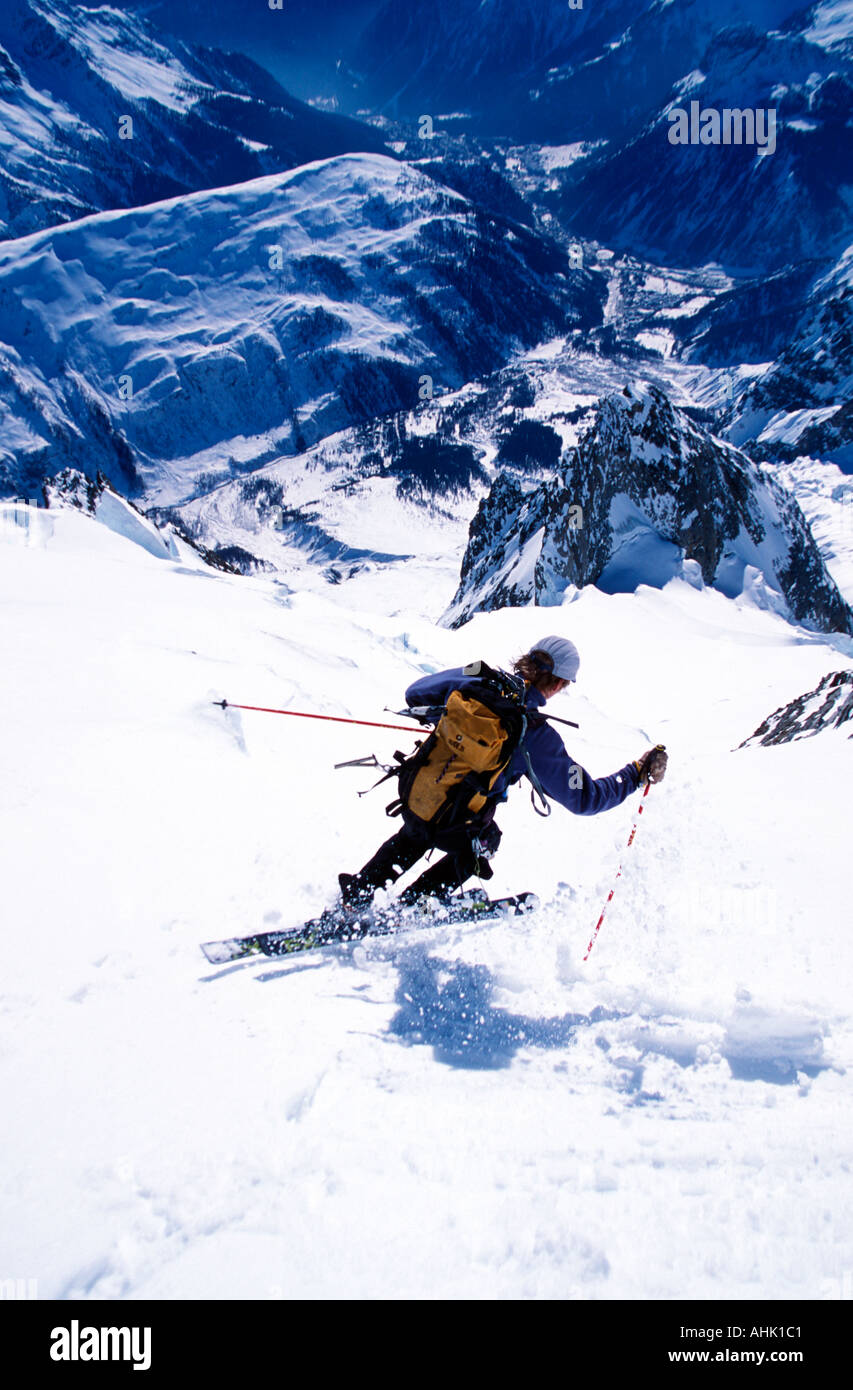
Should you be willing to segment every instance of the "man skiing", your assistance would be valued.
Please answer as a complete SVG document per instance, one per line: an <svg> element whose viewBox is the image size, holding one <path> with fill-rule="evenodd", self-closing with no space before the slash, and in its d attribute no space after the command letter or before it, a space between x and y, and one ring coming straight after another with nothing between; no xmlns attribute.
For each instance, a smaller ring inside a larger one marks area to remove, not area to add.
<svg viewBox="0 0 853 1390"><path fill-rule="evenodd" d="M497 849L502 834L494 822L495 810L510 786L526 775L541 798L550 797L575 814L594 815L620 804L642 784L663 780L668 756L660 744L610 776L594 779L570 758L559 735L539 712L544 703L577 679L579 654L571 640L549 635L514 663L507 687L516 689L523 734L491 784L479 779L480 792L465 803L464 814L449 818L434 817L440 828L417 817L403 795L400 805L404 821L402 829L385 842L357 874L339 874L342 901L348 906L360 907L369 903L377 889L397 880L426 853L435 848L445 851L444 857L431 866L401 895L401 901L412 902L426 895L445 897L474 875L489 880L493 873L487 861ZM454 692L479 694L484 691L478 665L472 668L456 668L421 678L408 687L405 697L408 707L446 707Z"/></svg>

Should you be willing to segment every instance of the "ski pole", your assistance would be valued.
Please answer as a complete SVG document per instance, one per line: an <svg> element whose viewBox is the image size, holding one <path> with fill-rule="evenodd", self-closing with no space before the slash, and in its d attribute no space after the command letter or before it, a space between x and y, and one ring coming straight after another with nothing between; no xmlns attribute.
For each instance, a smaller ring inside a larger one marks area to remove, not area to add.
<svg viewBox="0 0 853 1390"><path fill-rule="evenodd" d="M620 862L616 878L605 903L589 944L587 952L583 959L587 960L592 949L603 921L608 906L614 895L616 885L622 872L622 866ZM643 810L643 801L649 792L651 783L647 782L629 838L626 848L631 848L639 823L639 818Z"/></svg>
<svg viewBox="0 0 853 1390"><path fill-rule="evenodd" d="M411 733L411 726L400 726L336 716L326 716L314 713L272 708L251 706L230 702L224 700L211 702L222 709L233 708L301 717L334 722L340 722L365 726L389 729Z"/></svg>

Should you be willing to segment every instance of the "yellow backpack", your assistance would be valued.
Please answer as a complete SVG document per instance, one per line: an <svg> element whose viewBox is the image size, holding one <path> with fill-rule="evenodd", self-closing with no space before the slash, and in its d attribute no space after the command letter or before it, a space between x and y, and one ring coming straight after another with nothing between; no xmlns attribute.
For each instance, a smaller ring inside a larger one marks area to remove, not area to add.
<svg viewBox="0 0 853 1390"><path fill-rule="evenodd" d="M387 815L402 815L408 827L421 831L443 831L463 825L475 826L488 801L488 795L524 738L529 720L524 704L525 686L520 678L496 671L480 662L464 668L462 673L475 679L450 693L434 732L407 759L398 753L398 798L387 807Z"/></svg>

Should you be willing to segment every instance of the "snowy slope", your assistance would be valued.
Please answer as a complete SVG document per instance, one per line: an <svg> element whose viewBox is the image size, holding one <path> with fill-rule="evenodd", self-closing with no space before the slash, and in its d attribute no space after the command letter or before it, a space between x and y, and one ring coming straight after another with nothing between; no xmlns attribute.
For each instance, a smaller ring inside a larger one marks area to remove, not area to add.
<svg viewBox="0 0 853 1390"><path fill-rule="evenodd" d="M124 491L170 503L305 445L351 422L417 402L425 379L456 386L503 363L517 350L552 334L599 321L604 287L592 273L570 269L565 252L541 236L488 214L418 172L385 156L352 155L306 165L295 171L120 213L108 213L0 245L0 399L7 409L0 449L0 490L35 490L44 474L71 464L91 473L99 467Z"/></svg>
<svg viewBox="0 0 853 1390"><path fill-rule="evenodd" d="M455 633L430 622L428 557L375 581L367 608L352 587L325 598L160 558L81 512L31 512L0 506L0 638L8 659L0 693L5 772L0 827L4 877L0 1081L9 1115L2 1173L2 1267L38 1275L40 1297L196 1297L818 1298L837 1289L853 1258L847 1071L853 1063L845 877L850 744L841 728L777 748L732 749L771 711L853 661L850 639L828 639L683 583L611 597L589 588L567 608L486 613ZM356 867L387 831L383 793L357 801L358 771L331 772L334 761L396 747L401 735L213 708L215 697L372 719L398 700L412 674L479 656L503 662L550 629L573 636L581 650L580 684L553 709L582 723L571 750L593 773L609 772L659 738L670 748L670 776L651 796L600 937L586 966L581 957L624 850L637 800L602 817L537 819L518 789L499 816L505 832L494 889L536 888L544 907L523 923L436 930L295 960L210 970L198 941L304 917L330 899L338 869Z"/></svg>

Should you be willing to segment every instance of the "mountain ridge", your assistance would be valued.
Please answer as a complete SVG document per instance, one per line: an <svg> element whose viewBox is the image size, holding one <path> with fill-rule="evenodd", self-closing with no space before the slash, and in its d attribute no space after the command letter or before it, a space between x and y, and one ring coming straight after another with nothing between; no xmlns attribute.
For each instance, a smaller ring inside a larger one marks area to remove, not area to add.
<svg viewBox="0 0 853 1390"><path fill-rule="evenodd" d="M47 466L101 470L124 491L163 503L191 495L215 476L224 479L363 419L417 402L421 391L441 383L458 386L503 364L517 347L601 318L605 289L600 276L570 266L565 250L523 226L499 219L394 158L353 153L228 188L205 190L133 210L108 212L0 245L0 309L5 327L0 352L0 398L6 405L6 426L0 446L0 481L6 489L34 490Z"/></svg>
<svg viewBox="0 0 853 1390"><path fill-rule="evenodd" d="M610 593L631 591L643 583L659 587L678 576L697 586L710 585L732 598L748 592L752 600L816 629L853 634L853 613L826 570L807 523L793 495L731 446L713 437L673 406L658 387L632 387L602 400L593 422L551 480L528 489L506 474L500 475L472 521L459 587L444 619L452 626L462 625L477 611L528 603L560 605L569 590L593 583Z"/></svg>
<svg viewBox="0 0 853 1390"><path fill-rule="evenodd" d="M0 12L0 133L4 156L0 172L0 236L16 237L96 212L138 206L210 187L227 186L344 152L390 153L376 129L349 117L319 111L288 94L266 70L241 53L230 55L164 38L137 15L104 7L89 9L66 0L5 0Z"/></svg>

